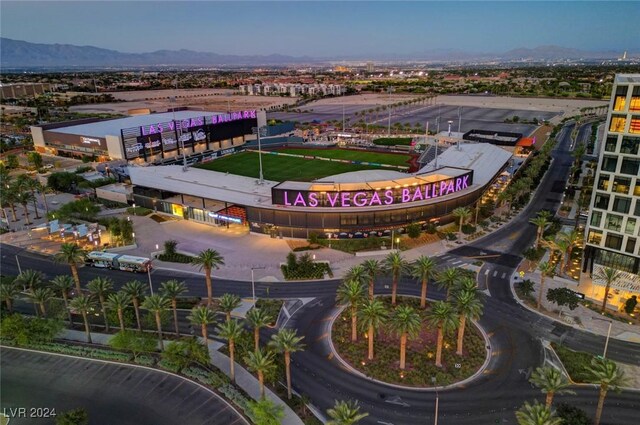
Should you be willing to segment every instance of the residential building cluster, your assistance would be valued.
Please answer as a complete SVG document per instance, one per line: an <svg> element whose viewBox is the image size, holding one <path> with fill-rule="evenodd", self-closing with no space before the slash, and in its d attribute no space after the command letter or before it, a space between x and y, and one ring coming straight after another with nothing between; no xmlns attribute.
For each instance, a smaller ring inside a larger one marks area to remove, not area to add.
<svg viewBox="0 0 640 425"><path fill-rule="evenodd" d="M307 84L285 83L274 83L268 84L256 84L240 85L239 90L242 94L249 95L278 96L287 96L294 97L307 95L308 96L320 96L341 95L346 93L346 86L337 84Z"/></svg>

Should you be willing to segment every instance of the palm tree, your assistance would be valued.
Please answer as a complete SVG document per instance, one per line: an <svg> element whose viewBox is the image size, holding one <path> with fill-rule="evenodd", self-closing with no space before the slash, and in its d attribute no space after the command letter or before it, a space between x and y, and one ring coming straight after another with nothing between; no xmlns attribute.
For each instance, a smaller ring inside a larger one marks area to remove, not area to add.
<svg viewBox="0 0 640 425"><path fill-rule="evenodd" d="M29 212L27 207L29 202L32 202L34 199L33 194L24 187L20 186L17 191L15 198L17 202L21 204L24 210L25 222L26 226L32 224L29 219Z"/></svg>
<svg viewBox="0 0 640 425"><path fill-rule="evenodd" d="M92 297L81 294L71 300L69 304L72 312L79 313L82 315L84 323L85 331L88 343L92 343L88 318L88 314L93 311L95 306L95 302Z"/></svg>
<svg viewBox="0 0 640 425"><path fill-rule="evenodd" d="M439 289L446 289L446 298L449 299L451 289L456 287L460 282L462 277L460 269L455 267L451 267L441 271L436 278L436 283Z"/></svg>
<svg viewBox="0 0 640 425"><path fill-rule="evenodd" d="M356 281L364 285L368 283L369 277L365 268L361 265L357 265L348 269L346 273L343 278L343 281Z"/></svg>
<svg viewBox="0 0 640 425"><path fill-rule="evenodd" d="M362 263L362 266L365 270L369 277L369 298L373 299L374 295L374 291L375 279L376 275L383 272L383 268L381 264L378 260L368 259Z"/></svg>
<svg viewBox="0 0 640 425"><path fill-rule="evenodd" d="M360 413L360 407L357 401L336 401L333 408L327 410L327 415L332 419L325 424L329 425L353 425L369 415L367 412Z"/></svg>
<svg viewBox="0 0 640 425"><path fill-rule="evenodd" d="M267 326L271 323L273 319L271 315L269 315L267 311L254 307L246 314L246 318L249 323L253 329L254 343L254 347L255 351L259 351L259 333L260 329Z"/></svg>
<svg viewBox="0 0 640 425"><path fill-rule="evenodd" d="M146 286L140 281L135 280L125 283L121 289L122 291L130 296L133 304L137 323L138 331L142 331L139 307L146 293Z"/></svg>
<svg viewBox="0 0 640 425"><path fill-rule="evenodd" d="M367 331L368 335L368 360L373 360L374 354L374 338L375 332L379 327L385 323L388 317L387 309L381 301L373 299L375 300L366 300L358 313L361 327Z"/></svg>
<svg viewBox="0 0 640 425"><path fill-rule="evenodd" d="M541 239L545 229L550 223L550 219L552 215L549 211L543 210L538 212L537 217L530 219L530 223L531 223L537 226L537 231L536 240L535 244L536 248L539 248Z"/></svg>
<svg viewBox="0 0 640 425"><path fill-rule="evenodd" d="M45 279L43 273L39 271L28 269L19 274L14 281L15 284L24 286L22 288L28 288L32 293L37 287L41 287L43 284Z"/></svg>
<svg viewBox="0 0 640 425"><path fill-rule="evenodd" d="M74 282L72 277L67 275L60 275L52 279L51 282L52 287L60 293L63 299L64 305L67 312L70 325L72 325L72 320L71 313L69 310L69 292L74 288Z"/></svg>
<svg viewBox="0 0 640 425"><path fill-rule="evenodd" d="M169 308L170 304L170 300L163 296L158 294L154 294L146 298L142 304L142 307L147 310L154 313L158 334L160 350L163 351L164 349L162 332L161 313Z"/></svg>
<svg viewBox="0 0 640 425"><path fill-rule="evenodd" d="M566 272L566 268L571 264L571 257L573 249L581 244L583 239L583 233L578 231L577 229L574 229L569 232L562 232L558 234L558 238L560 239L561 243L560 242L561 247L566 247L566 249L563 253L563 265L564 265L561 269L562 272Z"/></svg>
<svg viewBox="0 0 640 425"><path fill-rule="evenodd" d="M434 278L436 265L434 260L426 256L422 255L416 261L411 268L411 275L421 283L421 291L420 308L426 308L427 286L429 280Z"/></svg>
<svg viewBox="0 0 640 425"><path fill-rule="evenodd" d="M351 316L351 341L357 341L357 315L358 305L363 301L364 295L364 287L359 281L346 281L338 288L336 300L341 304L345 304L349 305Z"/></svg>
<svg viewBox="0 0 640 425"><path fill-rule="evenodd" d="M162 283L160 289L159 288L160 293L171 300L171 305L173 313L175 333L179 335L178 321L177 310L177 298L188 290L184 282L173 279Z"/></svg>
<svg viewBox="0 0 640 425"><path fill-rule="evenodd" d="M13 312L13 299L22 292L19 287L14 281L10 283L4 283L0 285L0 295L1 301L5 302L5 303L10 314Z"/></svg>
<svg viewBox="0 0 640 425"><path fill-rule="evenodd" d="M450 303L443 301L438 301L433 304L432 308L428 313L427 319L430 325L437 327L438 332L437 337L437 347L435 365L438 367L442 367L441 359L444 333L456 328L458 325L457 315L455 310Z"/></svg>
<svg viewBox="0 0 640 425"><path fill-rule="evenodd" d="M543 367L539 367L531 374L530 382L540 388L543 393L546 393L546 398L545 407L550 409L555 393L559 394L568 393L573 394L575 392L565 389L571 385L567 378L557 369L554 367L547 366Z"/></svg>
<svg viewBox="0 0 640 425"><path fill-rule="evenodd" d="M470 209L466 207L458 207L452 211L452 215L458 219L459 221L459 233L463 232L462 231L462 227L465 221L471 217L472 213Z"/></svg>
<svg viewBox="0 0 640 425"><path fill-rule="evenodd" d="M419 331L422 324L420 316L411 306L398 306L391 317L389 324L393 331L400 336L400 369L404 369L405 367L406 350L407 338L415 336Z"/></svg>
<svg viewBox="0 0 640 425"><path fill-rule="evenodd" d="M231 312L235 309L241 305L241 298L234 294L230 294L226 293L220 299L219 306L220 310L225 313L227 322L231 320Z"/></svg>
<svg viewBox="0 0 640 425"><path fill-rule="evenodd" d="M599 280L605 282L605 288L603 300L601 308L601 312L604 313L606 307L608 296L610 290L610 286L622 277L622 274L619 270L608 267L599 267L593 277L594 280Z"/></svg>
<svg viewBox="0 0 640 425"><path fill-rule="evenodd" d="M76 288L79 294L81 292L80 279L78 274L77 265L84 262L87 253L76 244L72 243L63 243L61 247L61 251L54 256L54 261L61 263L65 263L69 265L71 269L72 275L76 284Z"/></svg>
<svg viewBox="0 0 640 425"><path fill-rule="evenodd" d="M540 310L542 298L542 295L544 291L544 282L546 277L552 275L555 268L551 263L547 262L542 262L537 266L541 273L540 278L540 285L537 302L537 309Z"/></svg>
<svg viewBox="0 0 640 425"><path fill-rule="evenodd" d="M555 413L548 408L541 404L537 400L532 404L525 402L522 408L516 411L516 417L519 425L561 425L564 423L562 419L555 416Z"/></svg>
<svg viewBox="0 0 640 425"><path fill-rule="evenodd" d="M231 381L235 382L235 370L234 366L235 364L234 360L235 352L235 342L241 337L243 332L244 332L242 327L237 320L229 320L218 326L217 330L220 337L228 340L229 345L230 365L230 375Z"/></svg>
<svg viewBox="0 0 640 425"><path fill-rule="evenodd" d="M598 403L596 411L596 415L594 421L594 425L599 425L605 399L608 391L611 390L618 391L623 386L627 385L628 380L625 376L623 371L619 368L617 364L605 358L593 358L591 362L591 367L587 367L587 371L591 376L591 381L599 385L600 389Z"/></svg>
<svg viewBox="0 0 640 425"><path fill-rule="evenodd" d="M457 347L456 354L461 356L463 353L463 342L466 320L478 320L484 308L478 292L475 288L471 290L461 290L457 292L453 302L456 310L459 315L459 320L457 340Z"/></svg>
<svg viewBox="0 0 640 425"><path fill-rule="evenodd" d="M208 325L216 322L216 316L214 311L210 307L206 306L199 306L193 308L190 315L187 316L187 318L192 324L200 326L202 335L206 346L208 347Z"/></svg>
<svg viewBox="0 0 640 425"><path fill-rule="evenodd" d="M107 295L106 306L116 311L117 313L121 331L123 332L125 331L124 318L124 311L129 305L131 301L130 295L122 291L121 291Z"/></svg>
<svg viewBox="0 0 640 425"><path fill-rule="evenodd" d="M245 358L244 358L249 370L256 372L258 374L258 378L260 390L260 399L264 398L265 394L264 387L264 375L270 373L276 366L273 357L273 353L269 351L264 352L263 350L259 349L257 351L249 352Z"/></svg>
<svg viewBox="0 0 640 425"><path fill-rule="evenodd" d="M398 281L408 268L408 263L402 257L399 252L395 251L388 254L383 262L386 272L392 274L392 306L396 306L396 298Z"/></svg>
<svg viewBox="0 0 640 425"><path fill-rule="evenodd" d="M46 303L55 296L53 290L47 287L38 287L29 292L27 296L35 304L39 305L42 316L46 318L47 315L46 310Z"/></svg>
<svg viewBox="0 0 640 425"><path fill-rule="evenodd" d="M288 399L292 399L291 378L290 364L291 362L291 353L301 351L305 348L304 344L301 342L304 336L297 336L296 330L283 328L279 330L277 334L272 335L269 346L273 348L278 352L284 354L286 379L287 383Z"/></svg>
<svg viewBox="0 0 640 425"><path fill-rule="evenodd" d="M113 283L109 278L99 277L90 281L87 285L88 290L92 294L97 295L102 311L105 324L105 328L108 333L110 329L107 314L107 309L105 304L106 298L113 288Z"/></svg>
<svg viewBox="0 0 640 425"><path fill-rule="evenodd" d="M200 252L197 257L192 258L191 264L199 266L199 270L204 270L208 296L207 301L207 305L211 307L213 295L211 276L212 269L219 269L220 266L225 264L223 258L218 251L211 249L207 249Z"/></svg>

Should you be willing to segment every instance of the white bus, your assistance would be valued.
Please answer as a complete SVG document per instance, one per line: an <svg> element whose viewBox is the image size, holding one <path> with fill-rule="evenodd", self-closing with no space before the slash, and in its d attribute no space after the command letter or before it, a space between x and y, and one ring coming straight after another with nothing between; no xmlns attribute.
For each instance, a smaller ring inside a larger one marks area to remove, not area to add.
<svg viewBox="0 0 640 425"><path fill-rule="evenodd" d="M86 260L86 264L93 267L105 268L128 271L135 272L147 272L152 266L149 258L126 255L99 251L92 251L87 254Z"/></svg>

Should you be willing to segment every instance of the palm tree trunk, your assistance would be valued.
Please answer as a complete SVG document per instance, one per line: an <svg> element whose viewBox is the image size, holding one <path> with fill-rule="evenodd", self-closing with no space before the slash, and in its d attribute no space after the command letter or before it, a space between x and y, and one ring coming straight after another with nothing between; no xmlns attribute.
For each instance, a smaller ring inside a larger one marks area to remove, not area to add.
<svg viewBox="0 0 640 425"><path fill-rule="evenodd" d="M407 337L406 333L401 334L400 345L400 369L404 369L405 368L406 348Z"/></svg>
<svg viewBox="0 0 640 425"><path fill-rule="evenodd" d="M124 324L124 320L122 308L118 308L117 311L121 331L124 332L125 330Z"/></svg>
<svg viewBox="0 0 640 425"><path fill-rule="evenodd" d="M205 346L207 346L207 350L208 348L208 334L207 325L206 323L202 323L201 326L201 330L202 336L204 340Z"/></svg>
<svg viewBox="0 0 640 425"><path fill-rule="evenodd" d="M10 298L7 298L5 301L7 308L10 314L11 313L13 312L12 306L12 302Z"/></svg>
<svg viewBox="0 0 640 425"><path fill-rule="evenodd" d="M43 202L45 207L45 213L48 221L48 216L49 212L48 203L47 203L45 191L42 191L41 193L43 198Z"/></svg>
<svg viewBox="0 0 640 425"><path fill-rule="evenodd" d="M599 425L600 423L604 402L606 396L607 390L603 388L601 385L599 396L596 412L594 420L594 425Z"/></svg>
<svg viewBox="0 0 640 425"><path fill-rule="evenodd" d="M65 290L63 290L62 293L63 300L66 312L67 312L68 316L69 323L72 328L73 324L71 312L68 305L68 296Z"/></svg>
<svg viewBox="0 0 640 425"><path fill-rule="evenodd" d="M566 268L568 268L570 266L571 262L571 257L573 248L571 245L567 250L567 257L568 261L565 261L565 274L566 272Z"/></svg>
<svg viewBox="0 0 640 425"><path fill-rule="evenodd" d="M45 318L47 317L45 304L46 303L43 302L39 303L40 309L43 316Z"/></svg>
<svg viewBox="0 0 640 425"><path fill-rule="evenodd" d="M235 348L234 341L230 339L229 342L230 363L230 378L232 382L235 382L235 369L234 354Z"/></svg>
<svg viewBox="0 0 640 425"><path fill-rule="evenodd" d="M357 325L356 306L352 303L351 310L351 320L352 324L351 335L351 341L356 343L357 339Z"/></svg>
<svg viewBox="0 0 640 425"><path fill-rule="evenodd" d="M37 219L42 218L39 215L38 209L37 206L37 201L35 195L33 197L33 204L35 212L35 218ZM32 192L33 194L33 191Z"/></svg>
<svg viewBox="0 0 640 425"><path fill-rule="evenodd" d="M172 306L174 322L175 331L176 335L179 335L178 319L177 312L177 302L175 298L173 299L172 300Z"/></svg>
<svg viewBox="0 0 640 425"><path fill-rule="evenodd" d="M292 398L291 374L290 369L290 353L287 351L284 352L285 362L285 369L287 385L287 389L288 399Z"/></svg>
<svg viewBox="0 0 640 425"><path fill-rule="evenodd" d="M392 285L392 306L394 306L396 305L396 301L397 283L397 275L394 273Z"/></svg>
<svg viewBox="0 0 640 425"><path fill-rule="evenodd" d="M258 370L257 372L258 376L260 391L260 398L263 399L264 399L265 395L264 384L264 376L262 371Z"/></svg>
<svg viewBox="0 0 640 425"><path fill-rule="evenodd" d="M158 332L160 350L163 351L164 349L161 324L160 312L156 311L155 315Z"/></svg>
<svg viewBox="0 0 640 425"><path fill-rule="evenodd" d="M374 298L374 276L371 276L371 278L369 284L369 296L370 300L373 300Z"/></svg>
<svg viewBox="0 0 640 425"><path fill-rule="evenodd" d="M138 331L142 331L140 315L139 308L139 302L137 298L132 298L135 314L137 323Z"/></svg>
<svg viewBox="0 0 640 425"><path fill-rule="evenodd" d="M29 213L27 208L27 204L25 203L23 204L22 204L24 211L25 219L25 223L26 225L30 225L31 223L29 219Z"/></svg>
<svg viewBox="0 0 640 425"><path fill-rule="evenodd" d="M443 331L441 326L438 327L437 341L437 345L436 358L435 365L438 367L442 367L441 359L442 355L443 335Z"/></svg>
<svg viewBox="0 0 640 425"><path fill-rule="evenodd" d="M231 318L231 314L232 313L228 312L226 314L226 321L229 322L230 322Z"/></svg>
<svg viewBox="0 0 640 425"><path fill-rule="evenodd" d="M110 329L108 318L107 315L107 309L106 309L103 295L100 295L99 298L100 304L102 309L103 317L103 318L105 322L105 329L108 333Z"/></svg>
<svg viewBox="0 0 640 425"><path fill-rule="evenodd" d="M607 282L606 286L605 287L605 291L601 308L601 312L604 313L605 311L608 298L608 296L610 289L610 282Z"/></svg>
<svg viewBox="0 0 640 425"><path fill-rule="evenodd" d="M463 354L462 349L463 351L463 340L465 329L466 320L466 316L462 313L460 316L460 322L458 330L457 341L457 347L456 354L461 356Z"/></svg>
<svg viewBox="0 0 640 425"><path fill-rule="evenodd" d="M207 289L208 298L207 299L207 305L210 306L212 305L212 298L213 296L212 291L211 272L211 268L205 268L205 278Z"/></svg>
<svg viewBox="0 0 640 425"><path fill-rule="evenodd" d="M87 341L88 343L92 343L92 339L91 337L89 324L87 314L84 310L82 313L85 328L85 332L87 337Z"/></svg>
<svg viewBox="0 0 640 425"><path fill-rule="evenodd" d="M546 397L545 406L550 409L551 408L552 400L553 402L554 393L553 391L548 391Z"/></svg>
<svg viewBox="0 0 640 425"><path fill-rule="evenodd" d="M70 266L72 274L73 277L75 282L78 293L77 295L80 295L81 293L80 279L79 276L76 264L71 262Z"/></svg>
<svg viewBox="0 0 640 425"><path fill-rule="evenodd" d="M459 226L459 233L463 232L462 231L462 217L460 217Z"/></svg>
<svg viewBox="0 0 640 425"><path fill-rule="evenodd" d="M545 274L541 275L540 284L540 288L537 301L537 310L540 310L541 305L542 295L544 287L544 275Z"/></svg>
<svg viewBox="0 0 640 425"><path fill-rule="evenodd" d="M12 202L10 205L10 206L12 213L14 223L15 222L17 221L17 217L16 213L15 206Z"/></svg>
<svg viewBox="0 0 640 425"><path fill-rule="evenodd" d="M257 328L254 328L254 348L256 352L259 351L259 328L255 327Z"/></svg>
<svg viewBox="0 0 640 425"><path fill-rule="evenodd" d="M368 331L368 360L373 360L374 354L374 327L370 324Z"/></svg>
<svg viewBox="0 0 640 425"><path fill-rule="evenodd" d="M421 296L420 307L423 309L427 308L426 307L427 286L428 281L427 279L423 279L422 282L421 292Z"/></svg>
<svg viewBox="0 0 640 425"><path fill-rule="evenodd" d="M540 241L542 233L542 229L543 228L539 227L538 228L536 239L536 248L537 250L540 246Z"/></svg>

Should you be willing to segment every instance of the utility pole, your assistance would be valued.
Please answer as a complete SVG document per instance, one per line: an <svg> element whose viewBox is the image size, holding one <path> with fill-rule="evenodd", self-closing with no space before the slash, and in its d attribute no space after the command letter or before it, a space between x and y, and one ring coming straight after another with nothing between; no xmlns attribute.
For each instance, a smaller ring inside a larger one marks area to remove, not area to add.
<svg viewBox="0 0 640 425"><path fill-rule="evenodd" d="M458 126L458 133L460 133L461 129L461 115L462 107L459 107L458 110L459 125Z"/></svg>
<svg viewBox="0 0 640 425"><path fill-rule="evenodd" d="M389 105L388 109L389 113L388 118L388 135L390 135L391 118L391 108Z"/></svg>
<svg viewBox="0 0 640 425"><path fill-rule="evenodd" d="M263 173L263 169L261 153L261 136L266 136L266 128L264 127L253 127L252 132L257 135L258 148L259 152L259 183L260 185L264 184Z"/></svg>

